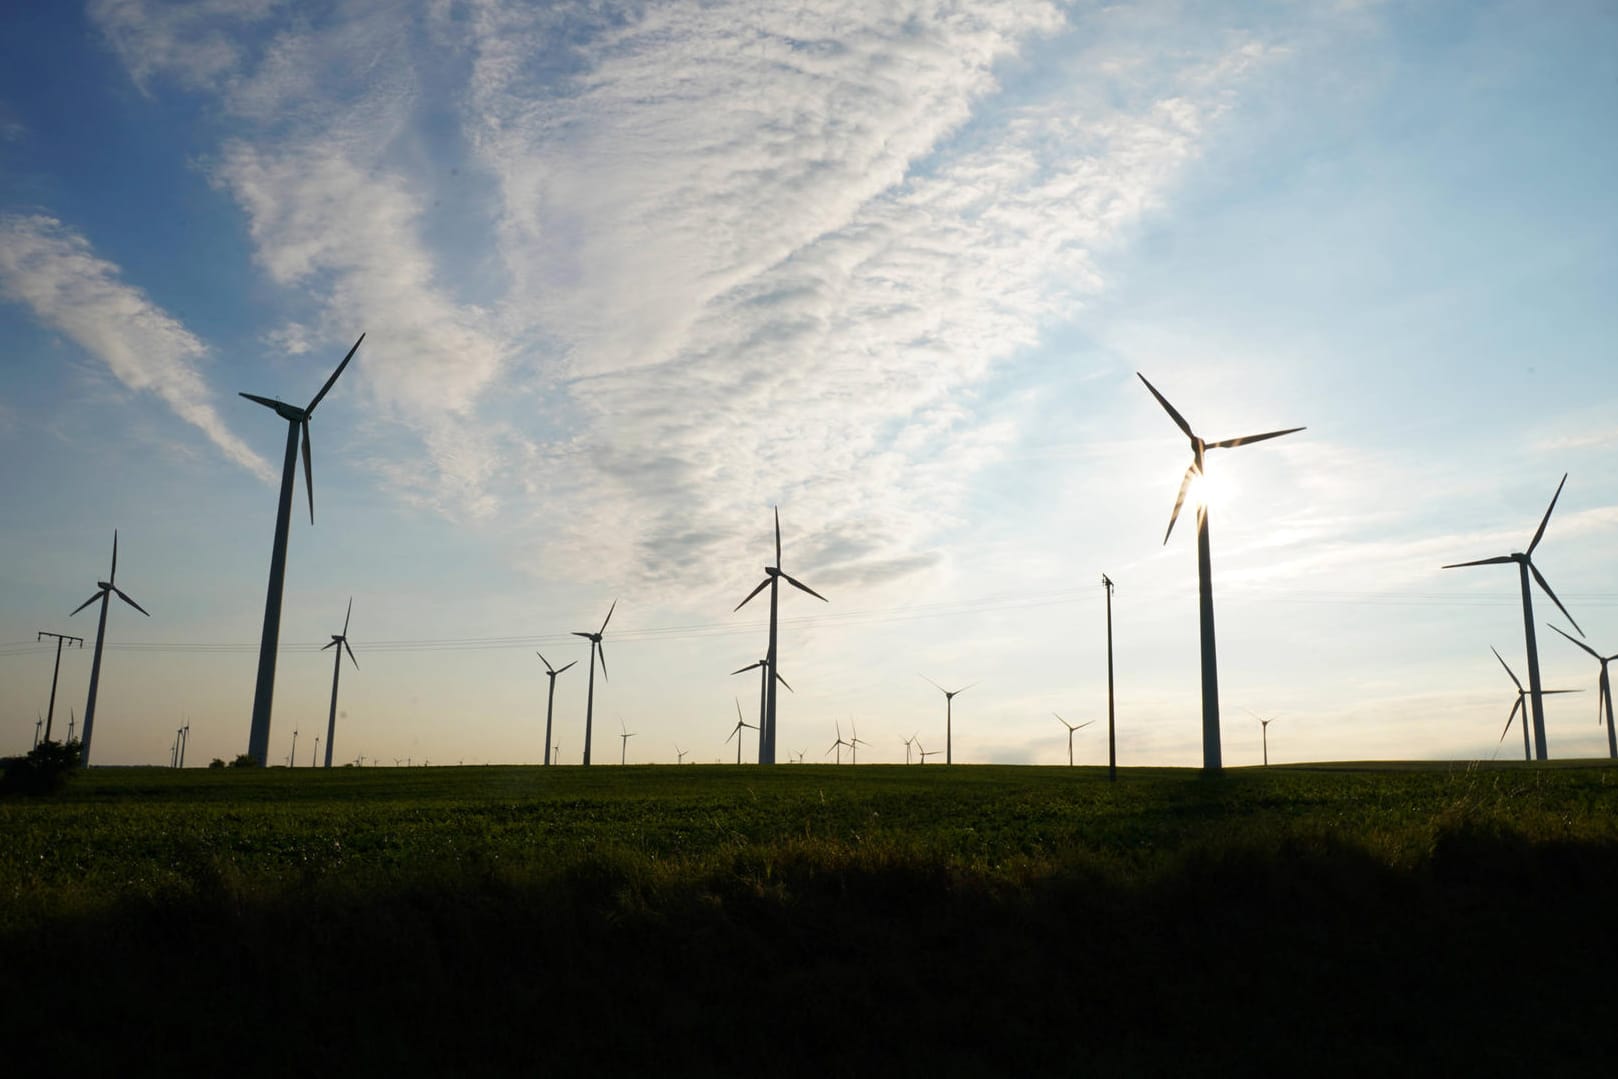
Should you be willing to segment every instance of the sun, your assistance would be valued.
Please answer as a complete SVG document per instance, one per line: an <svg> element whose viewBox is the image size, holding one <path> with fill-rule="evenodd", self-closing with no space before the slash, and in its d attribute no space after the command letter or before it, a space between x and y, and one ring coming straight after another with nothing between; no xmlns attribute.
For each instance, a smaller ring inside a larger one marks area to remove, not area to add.
<svg viewBox="0 0 1618 1079"><path fill-rule="evenodd" d="M1187 491L1187 501L1190 505L1209 507L1228 502L1234 493L1230 480L1217 472L1211 473L1204 471L1199 474L1195 474Z"/></svg>

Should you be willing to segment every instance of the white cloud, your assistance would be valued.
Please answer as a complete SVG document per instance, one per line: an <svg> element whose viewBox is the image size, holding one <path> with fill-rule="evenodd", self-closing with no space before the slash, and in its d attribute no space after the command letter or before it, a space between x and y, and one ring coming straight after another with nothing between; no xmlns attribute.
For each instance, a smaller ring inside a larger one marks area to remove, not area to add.
<svg viewBox="0 0 1618 1079"><path fill-rule="evenodd" d="M52 218L41 215L0 216L0 287L7 297L27 305L40 320L60 331L105 363L115 376L131 389L155 393L183 419L200 429L232 460L268 482L276 477L270 465L224 426L198 367L209 351L199 339L137 289L120 280L118 266L96 256L87 240Z"/></svg>
<svg viewBox="0 0 1618 1079"><path fill-rule="evenodd" d="M152 77L164 73L189 86L207 86L234 70L243 60L238 34L242 27L263 21L282 6L282 0L191 0L183 5L162 0L91 0L87 11L142 92L149 92Z"/></svg>

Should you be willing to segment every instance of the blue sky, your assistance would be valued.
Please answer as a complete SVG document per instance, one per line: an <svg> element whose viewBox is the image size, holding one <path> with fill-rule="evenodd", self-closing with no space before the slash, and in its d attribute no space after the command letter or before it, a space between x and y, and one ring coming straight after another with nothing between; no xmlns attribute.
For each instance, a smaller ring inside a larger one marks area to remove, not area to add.
<svg viewBox="0 0 1618 1079"><path fill-rule="evenodd" d="M1256 763L1264 712L1274 760L1490 756L1513 697L1490 644L1525 675L1514 573L1437 566L1522 549L1564 471L1571 475L1536 561L1600 651L1618 652L1616 330L1618 17L1606 3L1074 4L569 4L95 0L8 13L0 49L0 548L0 741L25 749L49 691L50 654L37 629L94 635L90 612L67 618L99 580L120 529L119 584L153 613L112 612L95 741L101 763L159 762L186 717L193 762L244 750L284 428L237 391L307 401L362 330L367 342L313 421L316 522L293 522L271 756L323 734L331 664L313 650L338 630L350 594L359 671L344 674L338 759L539 760L545 683L536 648L561 665L617 598L596 714L596 757L614 759L621 718L633 761L730 758L723 739L756 682L728 674L764 652L763 608L731 613L770 555L770 506L781 505L786 568L831 599L784 598L780 751L818 759L852 717L872 759L903 760L903 736L942 748L943 700L921 678L979 685L956 700L957 760L1058 763L1067 735L1049 713L1100 721L1075 739L1080 761L1104 759L1103 570L1115 578L1121 761L1189 765L1200 761L1194 535L1189 518L1161 543L1188 449L1133 374L1142 370L1209 439L1306 424L1303 434L1215 456L1211 515L1227 764ZM1586 691L1546 701L1552 756L1601 755L1592 660L1542 633L1546 685ZM582 748L583 666L557 683L562 758ZM61 707L83 707L89 651L64 657Z"/></svg>

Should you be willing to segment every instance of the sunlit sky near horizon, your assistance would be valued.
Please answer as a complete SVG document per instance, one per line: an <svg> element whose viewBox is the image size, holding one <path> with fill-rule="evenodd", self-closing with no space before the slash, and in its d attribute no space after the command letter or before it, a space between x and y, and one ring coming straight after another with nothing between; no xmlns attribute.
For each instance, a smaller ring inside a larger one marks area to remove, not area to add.
<svg viewBox="0 0 1618 1079"><path fill-rule="evenodd" d="M1518 735L1496 747L1514 692L1490 645L1526 680L1521 610L1512 567L1439 571L1442 564L1523 550L1565 471L1570 478L1534 560L1602 654L1618 653L1618 141L1618 9L1606 2L1322 3L599 3L94 0L15 5L0 23L0 754L27 750L50 690L53 630L88 638L63 658L57 724L85 706L95 609L68 617L103 577L119 529L118 584L152 613L112 609L94 739L97 764L166 763L175 727L190 719L189 765L245 751L285 425L238 391L306 403L363 330L366 342L313 419L315 525L297 478L270 757L307 763L326 726L331 654L318 652L355 603L335 754L340 761L537 762L542 757L546 657L568 663L616 599L596 701L595 761L617 763L623 722L629 762L733 760L734 697L755 720L757 679L728 673L764 654L766 603L732 612L771 558L771 506L780 505L785 568L831 601L783 592L779 755L817 761L852 719L869 761L904 761L903 737L944 748L943 685L977 684L955 701L956 761L1065 764L1068 717L1079 763L1105 762L1104 571L1114 579L1120 764L1193 765L1201 761L1194 515L1161 542L1189 447L1134 374L1142 371L1209 440L1306 424L1299 435L1213 454L1211 526L1227 766L1258 763L1263 713L1273 760L1517 757ZM1542 628L1545 686L1584 691L1545 700L1551 756L1605 756L1593 660ZM568 763L583 749L584 661L557 682L555 739ZM1566 623L1538 592L1537 623Z"/></svg>

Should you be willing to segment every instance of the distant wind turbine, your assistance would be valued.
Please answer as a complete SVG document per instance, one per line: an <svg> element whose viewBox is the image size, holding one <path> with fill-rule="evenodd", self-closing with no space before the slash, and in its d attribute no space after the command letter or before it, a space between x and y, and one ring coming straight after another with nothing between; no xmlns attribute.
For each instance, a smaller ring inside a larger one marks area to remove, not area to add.
<svg viewBox="0 0 1618 1079"><path fill-rule="evenodd" d="M827 750L825 755L830 755L835 749L837 753L836 763L840 766L840 752L842 747L849 744L842 736L840 730L840 723L836 724L837 734L837 739L832 746Z"/></svg>
<svg viewBox="0 0 1618 1079"><path fill-rule="evenodd" d="M181 735L179 761L179 767L183 769L184 765L186 750L188 745L190 725L188 719L185 724L181 729Z"/></svg>
<svg viewBox="0 0 1618 1079"><path fill-rule="evenodd" d="M348 643L347 634L352 608L352 598L350 598L342 635L332 635L331 642L320 650L334 649L334 669L326 745L325 768L332 768L335 725L337 712L338 690L342 655L346 652L357 670L357 662Z"/></svg>
<svg viewBox="0 0 1618 1079"><path fill-rule="evenodd" d="M1598 680L1598 726L1602 721L1602 711L1604 705L1606 726L1610 757L1618 760L1618 739L1614 730L1614 714L1608 665L1612 660L1618 660L1618 654L1603 657L1591 647L1567 634L1552 624L1551 628L1597 660L1600 665L1600 672Z"/></svg>
<svg viewBox="0 0 1618 1079"><path fill-rule="evenodd" d="M37 748L41 740L44 724L44 718L42 714L37 714L36 730L34 738L33 748Z"/></svg>
<svg viewBox="0 0 1618 1079"><path fill-rule="evenodd" d="M978 683L971 683L956 690L946 690L941 686L925 676L919 676L945 695L946 705L946 764L952 764L952 705L953 697L973 687Z"/></svg>
<svg viewBox="0 0 1618 1079"><path fill-rule="evenodd" d="M935 750L931 751L927 751L918 740L916 743L918 755L921 757L920 764L925 765L927 756L938 755L941 751Z"/></svg>
<svg viewBox="0 0 1618 1079"><path fill-rule="evenodd" d="M677 765L682 764L684 756L687 755L688 751L679 747L677 743L674 743L677 753Z"/></svg>
<svg viewBox="0 0 1618 1079"><path fill-rule="evenodd" d="M74 741L76 716L74 710L70 705L70 717L68 725L67 741L70 742Z"/></svg>
<svg viewBox="0 0 1618 1079"><path fill-rule="evenodd" d="M857 746L863 744L869 744L864 740L857 738L857 729L853 718L851 715L851 735L848 744L851 751L851 764L857 765Z"/></svg>
<svg viewBox="0 0 1618 1079"><path fill-rule="evenodd" d="M288 762L288 767L291 768L295 767L295 759L296 741L300 730L295 728L292 738L291 747L289 751Z"/></svg>
<svg viewBox="0 0 1618 1079"><path fill-rule="evenodd" d="M1255 719L1261 723L1263 740L1263 766L1268 768L1267 747L1267 730L1268 726L1276 717L1265 718L1254 712L1250 709L1244 709Z"/></svg>
<svg viewBox="0 0 1618 1079"><path fill-rule="evenodd" d="M546 668L548 680L548 686L544 764L548 767L551 763L552 713L554 701L554 691L556 678L572 666L576 664L576 660L568 663L563 668L555 669L544 656L536 651L536 655L542 660Z"/></svg>
<svg viewBox="0 0 1618 1079"><path fill-rule="evenodd" d="M737 723L726 740L727 744L734 737L737 743L737 764L741 764L742 752L742 739L738 736L743 729L754 729L753 725L745 723L738 699L736 699Z"/></svg>
<svg viewBox="0 0 1618 1079"><path fill-rule="evenodd" d="M1534 760L1531 752L1527 722L1529 710L1524 701L1531 695L1532 690L1525 690L1520 681L1497 650L1491 646L1491 650L1517 688L1517 697L1499 741L1503 741L1520 708L1523 714L1523 733L1525 761ZM1580 692L1576 690L1539 690L1543 694Z"/></svg>
<svg viewBox="0 0 1618 1079"><path fill-rule="evenodd" d="M84 765L89 765L91 757L91 746L108 609L110 597L114 594L144 615L150 616L148 612L115 585L117 556L118 534L115 529L110 572L107 581L97 581L98 591L72 612L70 618L99 599L101 604L88 691L86 718L81 735L81 760Z"/></svg>
<svg viewBox="0 0 1618 1079"><path fill-rule="evenodd" d="M246 393L240 395L273 411L289 423L273 545L248 749L249 756L261 766L267 765L273 695L292 498L300 435L311 522L313 523L312 467L309 422L315 409L347 366L366 336L363 332L338 367L306 407L300 408L277 400Z"/></svg>
<svg viewBox="0 0 1618 1079"><path fill-rule="evenodd" d="M1515 563L1519 569L1529 680L1529 699L1532 711L1535 760L1548 760L1548 749L1541 700L1541 679L1529 580L1531 575L1582 636L1583 632L1532 562L1532 554L1543 537L1548 521L1567 478L1565 473L1539 525L1525 552L1447 565L1441 568L1457 568L1481 565Z"/></svg>
<svg viewBox="0 0 1618 1079"><path fill-rule="evenodd" d="M798 589L827 602L826 598L781 570L781 541L778 506L775 510L775 566L764 566L765 578L734 610L738 610L768 586L770 590L770 613L768 649L766 659L770 670L778 670L777 625L779 582L783 579ZM776 694L773 680L765 679L767 688L765 714L761 727L761 764L774 764L776 743Z"/></svg>
<svg viewBox="0 0 1618 1079"><path fill-rule="evenodd" d="M759 717L760 721L757 727L760 737L759 751L761 761L766 753L765 732L767 724L769 692L769 672L772 668L768 656L733 672L732 675L739 675L755 668L760 669L761 676ZM790 691L796 692L777 671L775 678L778 682Z"/></svg>
<svg viewBox="0 0 1618 1079"><path fill-rule="evenodd" d="M1068 736L1069 766L1072 767L1074 763L1073 752L1073 734L1078 730L1090 725L1095 721L1089 721L1076 725L1071 724L1058 714L1053 712L1053 716L1067 728Z"/></svg>
<svg viewBox="0 0 1618 1079"><path fill-rule="evenodd" d="M604 680L608 678L602 642L605 629L615 609L616 600L614 600L599 630L593 633L586 631L574 631L573 635L582 637L590 641L590 666L587 696L587 708L585 742L583 754L583 764L588 767L591 763L591 755L593 716L593 683L597 656L599 655Z"/></svg>
<svg viewBox="0 0 1618 1079"><path fill-rule="evenodd" d="M620 765L626 765L627 743L628 739L635 736L637 732L628 732L620 716L621 738L621 756Z"/></svg>
<svg viewBox="0 0 1618 1079"><path fill-rule="evenodd" d="M1203 750L1205 771L1216 772L1222 768L1216 647L1211 575L1211 553L1209 537L1207 499L1201 498L1197 508L1200 627L1201 631L1201 662L1203 709ZM1190 441L1194 457L1182 480L1164 540L1166 546L1193 478L1204 475L1206 450L1216 448L1231 448L1279 437L1306 429L1299 427L1207 443L1193 431L1187 421L1145 377L1137 372L1138 377Z"/></svg>
<svg viewBox="0 0 1618 1079"><path fill-rule="evenodd" d="M917 735L914 734L909 738L901 740L905 746L907 751L906 764L909 765L912 763L912 749L915 743Z"/></svg>

